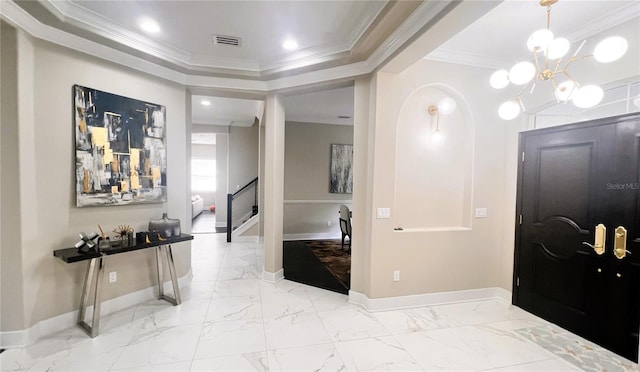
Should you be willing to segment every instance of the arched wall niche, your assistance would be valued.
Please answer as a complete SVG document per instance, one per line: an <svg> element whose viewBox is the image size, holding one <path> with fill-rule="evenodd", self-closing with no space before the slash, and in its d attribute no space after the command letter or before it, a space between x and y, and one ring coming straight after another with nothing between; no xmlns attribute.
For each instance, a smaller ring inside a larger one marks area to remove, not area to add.
<svg viewBox="0 0 640 372"><path fill-rule="evenodd" d="M422 231L462 230L471 228L474 126L469 107L463 96L450 87L440 84L431 84L420 87L410 94L403 104L397 122L394 210L393 217L395 226L407 231L415 230ZM456 100L456 109L448 115L439 114L439 118L428 113L428 106L434 105L447 96ZM439 140L435 137L436 120L439 120L439 127L443 138Z"/></svg>

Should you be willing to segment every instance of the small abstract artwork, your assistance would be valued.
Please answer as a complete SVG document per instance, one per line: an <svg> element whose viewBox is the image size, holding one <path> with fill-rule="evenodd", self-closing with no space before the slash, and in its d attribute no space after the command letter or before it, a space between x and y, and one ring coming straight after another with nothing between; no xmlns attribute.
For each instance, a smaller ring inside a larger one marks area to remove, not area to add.
<svg viewBox="0 0 640 372"><path fill-rule="evenodd" d="M113 206L146 203L158 203L166 201L166 177L167 167L165 139L166 110L164 106L133 99L77 85L73 86L76 168L76 207L103 206Z"/></svg>
<svg viewBox="0 0 640 372"><path fill-rule="evenodd" d="M330 178L329 193L336 193L351 194L353 191L353 145L343 144L331 144Z"/></svg>

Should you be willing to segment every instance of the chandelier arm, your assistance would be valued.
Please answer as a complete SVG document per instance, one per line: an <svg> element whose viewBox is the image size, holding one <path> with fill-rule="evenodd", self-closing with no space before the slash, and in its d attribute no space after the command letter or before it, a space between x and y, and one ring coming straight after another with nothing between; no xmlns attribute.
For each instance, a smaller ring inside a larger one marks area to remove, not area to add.
<svg viewBox="0 0 640 372"><path fill-rule="evenodd" d="M521 96L525 89L530 85L531 85L531 82L530 82L527 84L523 85L523 86L518 93L515 98L514 101L518 101L521 100ZM531 81L535 81L535 78L534 80Z"/></svg>
<svg viewBox="0 0 640 372"><path fill-rule="evenodd" d="M568 77L573 83L575 86L575 87L579 88L580 86L580 84L565 70L564 69L561 73Z"/></svg>
<svg viewBox="0 0 640 372"><path fill-rule="evenodd" d="M554 69L554 75L558 73L559 73L558 67L559 68L562 61L562 58L559 58L556 63L556 65Z"/></svg>
<svg viewBox="0 0 640 372"><path fill-rule="evenodd" d="M557 85L555 79L555 77L554 76L551 80L553 87L553 92L554 96L556 99L557 103L560 103L560 100L557 93Z"/></svg>
<svg viewBox="0 0 640 372"><path fill-rule="evenodd" d="M566 70L569 65L577 58L577 56L586 43L586 39L584 40L583 40L579 47L576 50L572 56L568 61L564 68L562 69Z"/></svg>
<svg viewBox="0 0 640 372"><path fill-rule="evenodd" d="M537 50L533 52L534 56L534 59L536 67L536 75L538 75L541 71L541 69L539 63Z"/></svg>

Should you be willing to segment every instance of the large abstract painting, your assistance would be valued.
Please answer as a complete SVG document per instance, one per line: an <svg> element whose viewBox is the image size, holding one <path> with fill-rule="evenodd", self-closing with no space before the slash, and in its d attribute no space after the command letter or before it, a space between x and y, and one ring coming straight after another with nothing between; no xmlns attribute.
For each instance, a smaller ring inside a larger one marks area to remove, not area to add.
<svg viewBox="0 0 640 372"><path fill-rule="evenodd" d="M166 186L165 107L77 85L73 86L76 162L76 203L78 207L99 206L112 206L143 203L156 203L166 201Z"/></svg>
<svg viewBox="0 0 640 372"><path fill-rule="evenodd" d="M345 193L349 194L353 192L353 145L339 144L332 144L331 147L330 182L329 193Z"/></svg>

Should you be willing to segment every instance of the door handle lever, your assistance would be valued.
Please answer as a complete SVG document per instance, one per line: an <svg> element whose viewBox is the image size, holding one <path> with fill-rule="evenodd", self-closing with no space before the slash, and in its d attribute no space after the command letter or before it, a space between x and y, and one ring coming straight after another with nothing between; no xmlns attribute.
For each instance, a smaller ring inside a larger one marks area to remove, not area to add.
<svg viewBox="0 0 640 372"><path fill-rule="evenodd" d="M606 227L602 224L598 224L595 228L595 240L593 245L587 242L583 242L582 244L586 245L592 248L596 253L596 254L601 255L605 253L605 245Z"/></svg>

